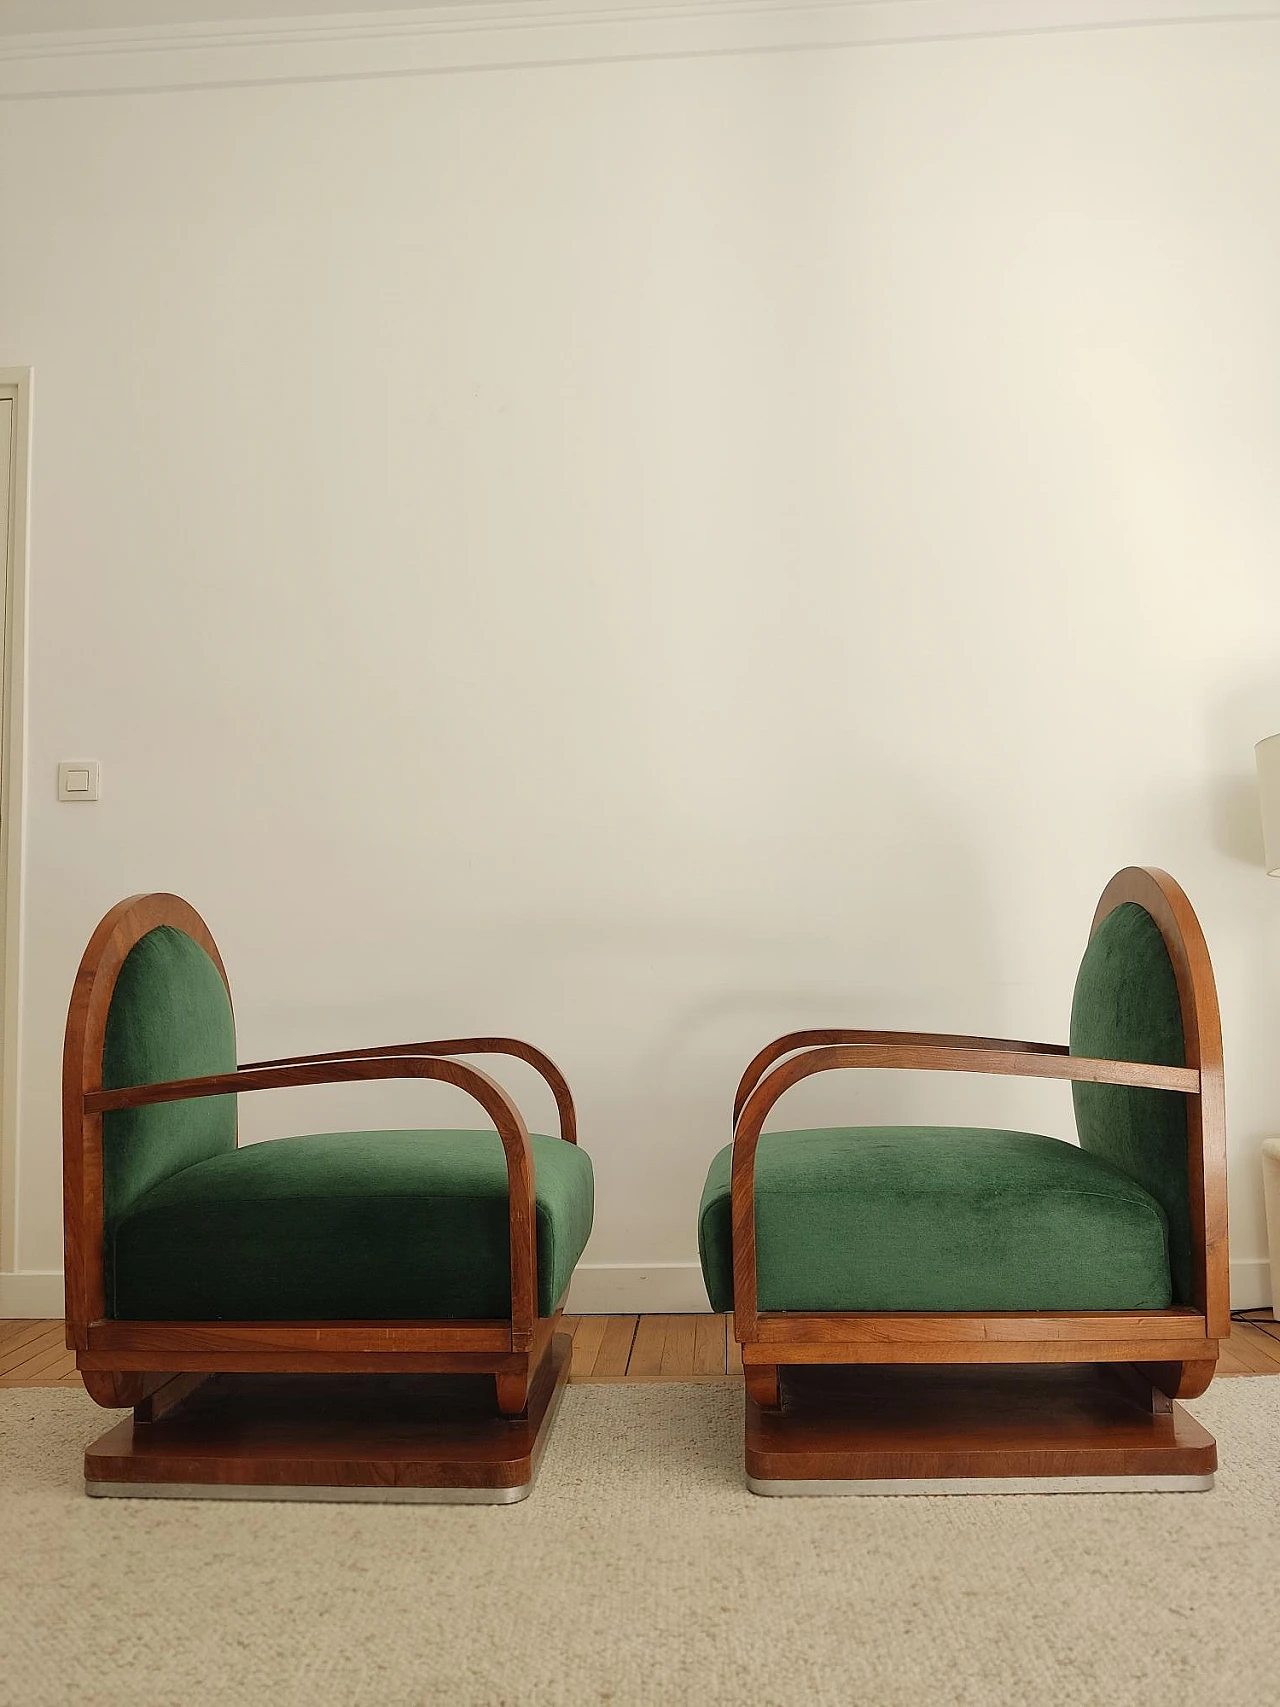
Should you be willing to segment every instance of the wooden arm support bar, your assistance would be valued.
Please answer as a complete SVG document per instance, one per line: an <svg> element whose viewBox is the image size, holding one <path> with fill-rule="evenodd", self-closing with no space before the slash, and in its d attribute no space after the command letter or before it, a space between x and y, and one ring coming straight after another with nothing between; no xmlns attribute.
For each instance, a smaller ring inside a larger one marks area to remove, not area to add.
<svg viewBox="0 0 1280 1707"><path fill-rule="evenodd" d="M953 1034L820 1028L801 1030L783 1035L761 1049L745 1070L736 1093L733 1111L733 1122L735 1126L748 1098L768 1068L788 1054L819 1046L876 1044L914 1046L934 1045L951 1049L971 1049L1027 1052L1044 1055L1067 1055L1067 1046Z"/></svg>
<svg viewBox="0 0 1280 1707"><path fill-rule="evenodd" d="M314 1064L332 1061L412 1056L448 1056L486 1054L500 1054L523 1060L537 1071L552 1091L558 1109L561 1139L577 1144L576 1113L569 1085L559 1068L545 1053L519 1039L504 1037L473 1037L334 1051L244 1064L240 1070Z"/></svg>
<svg viewBox="0 0 1280 1707"><path fill-rule="evenodd" d="M778 1099L797 1082L821 1072L848 1069L889 1069L923 1071L949 1071L1064 1080L1161 1089L1196 1096L1202 1081L1195 1068L1100 1060L1022 1046L985 1047L987 1040L965 1039L958 1043L863 1042L813 1048L775 1067L749 1095L735 1124L731 1182L735 1335L742 1343L759 1338L754 1200L755 1157L764 1120Z"/></svg>
<svg viewBox="0 0 1280 1707"><path fill-rule="evenodd" d="M292 1064L244 1068L233 1073L110 1090L86 1091L82 1104L87 1115L226 1094L318 1084L399 1078L429 1079L451 1084L474 1096L493 1122L504 1147L509 1190L512 1351L527 1350L532 1342L538 1312L535 1189L533 1157L528 1131L518 1109L503 1088L480 1070L463 1062L421 1055L399 1056L380 1055L350 1059L325 1058Z"/></svg>

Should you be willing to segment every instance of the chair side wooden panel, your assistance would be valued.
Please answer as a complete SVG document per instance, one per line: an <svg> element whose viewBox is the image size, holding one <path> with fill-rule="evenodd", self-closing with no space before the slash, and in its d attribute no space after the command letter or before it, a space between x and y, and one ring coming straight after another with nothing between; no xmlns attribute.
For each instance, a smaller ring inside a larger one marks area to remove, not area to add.
<svg viewBox="0 0 1280 1707"><path fill-rule="evenodd" d="M540 1071L556 1097L563 1137L577 1142L573 1101L563 1074L540 1052L516 1039L480 1038L411 1045L403 1056L393 1047L316 1056L170 1084L103 1090L102 1073L107 1018L119 973L132 947L150 931L164 924L182 930L208 952L230 994L226 972L210 931L192 907L173 894L129 897L108 912L90 939L73 986L64 1045L63 1084L67 1332L92 1396L104 1404L135 1403L174 1372L228 1368L289 1369L483 1370L496 1375L501 1409L519 1411L527 1400L531 1369L544 1357L560 1314L538 1318L535 1178L531 1145L523 1117L503 1088L474 1066L447 1057L459 1052L506 1053L524 1059ZM508 1175L511 1317L500 1322L332 1323L127 1323L106 1319L103 1266L103 1114L114 1109L283 1086L383 1079L407 1076L450 1083L468 1092L485 1109L503 1143Z"/></svg>
<svg viewBox="0 0 1280 1707"><path fill-rule="evenodd" d="M68 1346L84 1347L89 1323L102 1317L105 1310L103 1259L103 1126L101 1113L86 1109L85 1097L101 1090L106 1024L118 977L128 955L140 939L161 925L179 929L197 941L213 961L232 1000L226 972L214 939L197 911L175 894L159 893L128 897L109 910L93 933L77 970L70 999L63 1051L63 1155L66 1328Z"/></svg>
<svg viewBox="0 0 1280 1707"><path fill-rule="evenodd" d="M1186 1063L1199 1073L1199 1093L1188 1098L1188 1165L1195 1305L1206 1317L1211 1338L1224 1339L1230 1332L1230 1293L1226 1175L1226 1133L1221 1020L1214 975L1201 925L1183 889L1167 872L1155 867L1129 867L1116 874L1101 895L1091 927L1091 934L1116 907L1130 901L1146 909L1160 930L1174 971L1182 1014Z"/></svg>
<svg viewBox="0 0 1280 1707"><path fill-rule="evenodd" d="M1221 1034L1216 993L1203 934L1187 899L1172 877L1154 868L1126 868L1111 881L1099 903L1092 929L1121 901L1134 900L1151 912L1170 951L1183 1010L1187 1055L1184 1069L1071 1058L1063 1047L924 1034L818 1031L790 1034L760 1052L742 1077L736 1109L730 1203L733 1234L734 1332L760 1404L777 1403L776 1367L791 1362L945 1362L987 1360L1133 1361L1152 1382L1170 1393L1191 1396L1207 1387L1220 1340L1230 1333ZM835 1312L805 1318L758 1311L754 1199L755 1156L765 1117L786 1089L813 1073L847 1067L950 1070L1146 1086L1179 1091L1188 1097L1189 1170L1197 1281L1196 1308L1121 1314L1110 1328L1037 1311L962 1318L944 1312L909 1318ZM804 1049L760 1078L763 1068L797 1048Z"/></svg>

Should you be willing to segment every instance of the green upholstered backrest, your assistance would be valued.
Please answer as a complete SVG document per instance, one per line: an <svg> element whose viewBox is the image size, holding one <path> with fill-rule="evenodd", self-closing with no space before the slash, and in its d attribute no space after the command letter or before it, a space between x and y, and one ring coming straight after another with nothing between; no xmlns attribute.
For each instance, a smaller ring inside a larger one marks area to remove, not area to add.
<svg viewBox="0 0 1280 1707"><path fill-rule="evenodd" d="M236 1051L232 1008L221 974L204 949L184 931L162 925L143 936L130 951L118 975L106 1023L102 1083L108 1089L235 1071ZM107 1227L146 1191L176 1171L236 1146L236 1098L226 1095L107 1113L103 1125L104 1217Z"/></svg>
<svg viewBox="0 0 1280 1707"><path fill-rule="evenodd" d="M1186 1065L1182 1012L1174 969L1160 929L1144 907L1124 901L1104 918L1092 935L1076 980L1070 1029L1072 1055L1173 1066ZM1193 1303L1186 1099L1180 1092L1080 1083L1072 1086L1080 1146L1108 1160L1149 1192L1165 1211L1169 1233L1169 1253L1174 1302Z"/></svg>

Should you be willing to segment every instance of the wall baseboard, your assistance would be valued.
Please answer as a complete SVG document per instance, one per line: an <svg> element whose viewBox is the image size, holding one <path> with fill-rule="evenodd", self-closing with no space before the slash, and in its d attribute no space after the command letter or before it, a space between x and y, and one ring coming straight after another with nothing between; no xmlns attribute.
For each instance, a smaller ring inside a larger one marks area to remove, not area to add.
<svg viewBox="0 0 1280 1707"><path fill-rule="evenodd" d="M472 4L431 4L395 11L51 32L0 39L0 99L449 73L593 62L860 47L1083 30L1270 21L1280 15L1280 8L1263 0L623 0L618 4L548 6L544 0L472 0Z"/></svg>
<svg viewBox="0 0 1280 1707"><path fill-rule="evenodd" d="M0 1271L0 1319L60 1319L64 1313L64 1279L61 1271Z"/></svg>
<svg viewBox="0 0 1280 1707"><path fill-rule="evenodd" d="M698 1263L619 1264L582 1264L576 1270L565 1309L572 1314L700 1313L710 1309ZM1271 1305L1270 1263L1264 1258L1233 1260L1230 1265L1232 1307L1240 1310Z"/></svg>
<svg viewBox="0 0 1280 1707"><path fill-rule="evenodd" d="M1248 1309L1270 1306L1272 1302L1271 1277L1271 1265L1265 1258L1232 1260L1230 1264L1231 1288L1231 1301L1233 1309Z"/></svg>
<svg viewBox="0 0 1280 1707"><path fill-rule="evenodd" d="M709 1309L699 1263L618 1264L580 1264L569 1291L565 1309L572 1314L701 1313ZM0 1318L61 1318L64 1303L63 1276L60 1271L0 1272ZM1270 1264L1264 1259L1238 1259L1231 1262L1231 1304L1238 1309L1264 1307L1271 1304Z"/></svg>
<svg viewBox="0 0 1280 1707"><path fill-rule="evenodd" d="M705 1313L710 1309L699 1263L685 1263L629 1264L616 1265L582 1264L576 1269L565 1307L569 1314Z"/></svg>
<svg viewBox="0 0 1280 1707"><path fill-rule="evenodd" d="M579 1265L570 1289L566 1309L573 1314L697 1313L709 1310L699 1264L691 1263L604 1265ZM0 1319L62 1317L64 1307L63 1274L59 1271L0 1272Z"/></svg>

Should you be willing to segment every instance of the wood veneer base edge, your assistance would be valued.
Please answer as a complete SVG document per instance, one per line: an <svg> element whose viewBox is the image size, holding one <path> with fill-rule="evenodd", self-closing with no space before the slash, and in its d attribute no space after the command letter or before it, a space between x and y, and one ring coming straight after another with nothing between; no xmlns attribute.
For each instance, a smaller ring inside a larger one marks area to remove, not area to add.
<svg viewBox="0 0 1280 1707"><path fill-rule="evenodd" d="M568 1379L571 1356L570 1336L556 1335L534 1383L527 1418L509 1421L496 1415L480 1419L464 1453L427 1424L417 1442L396 1427L394 1448L378 1447L376 1422L371 1443L358 1437L326 1445L322 1452L291 1451L254 1438L252 1408L230 1414L225 1443L184 1438L180 1406L162 1420L142 1427L130 1419L118 1423L85 1451L85 1493L95 1497L206 1498L427 1503L511 1504L528 1497ZM461 1422L455 1440L468 1433L468 1422ZM343 1466L341 1476L331 1474L336 1463Z"/></svg>

